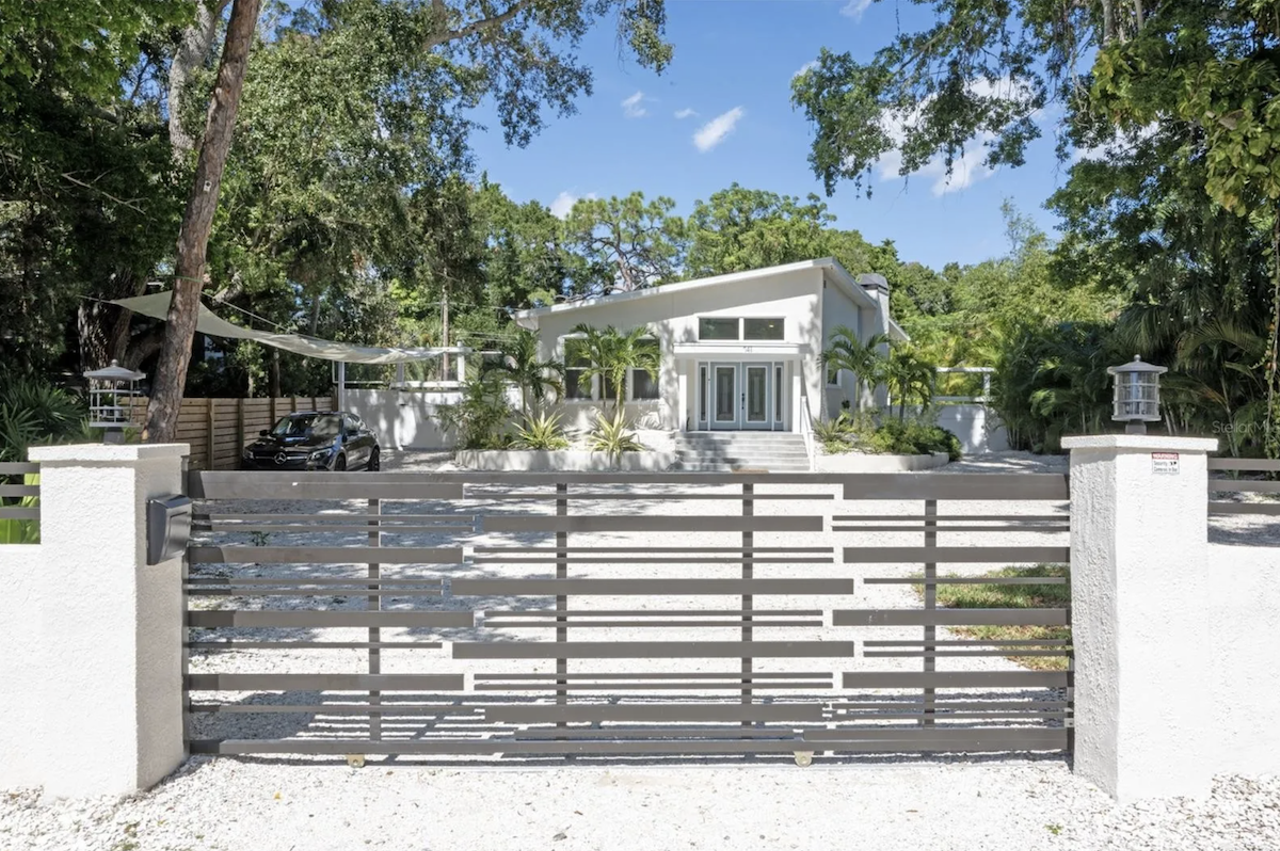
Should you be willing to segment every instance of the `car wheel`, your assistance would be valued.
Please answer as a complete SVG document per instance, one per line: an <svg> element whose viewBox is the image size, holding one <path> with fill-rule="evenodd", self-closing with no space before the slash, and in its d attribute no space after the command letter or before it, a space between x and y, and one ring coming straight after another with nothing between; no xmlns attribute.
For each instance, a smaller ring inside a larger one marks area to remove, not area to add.
<svg viewBox="0 0 1280 851"><path fill-rule="evenodd" d="M367 471L376 472L380 470L380 451L376 446L372 451L367 462L366 467Z"/></svg>
<svg viewBox="0 0 1280 851"><path fill-rule="evenodd" d="M345 454L340 453L335 460L333 470L338 472L345 471L347 467L346 457Z"/></svg>

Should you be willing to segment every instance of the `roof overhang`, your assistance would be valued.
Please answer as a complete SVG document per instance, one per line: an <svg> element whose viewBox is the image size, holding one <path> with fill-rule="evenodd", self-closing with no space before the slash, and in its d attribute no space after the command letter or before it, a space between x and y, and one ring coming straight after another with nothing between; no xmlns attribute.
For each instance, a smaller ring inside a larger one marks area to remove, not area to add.
<svg viewBox="0 0 1280 851"><path fill-rule="evenodd" d="M877 300L870 294L833 258L828 257L692 280L584 299L579 301L517 311L511 314L514 321L522 327L536 331L541 317L599 306L623 304L638 300L670 295L728 284L740 283L768 276L812 269L822 269L825 282L834 284L859 305L874 308L878 306Z"/></svg>

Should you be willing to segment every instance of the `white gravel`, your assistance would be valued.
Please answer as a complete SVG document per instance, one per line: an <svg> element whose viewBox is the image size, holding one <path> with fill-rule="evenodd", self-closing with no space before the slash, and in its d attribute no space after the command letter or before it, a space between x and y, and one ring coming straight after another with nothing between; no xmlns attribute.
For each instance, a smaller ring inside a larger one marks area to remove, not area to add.
<svg viewBox="0 0 1280 851"><path fill-rule="evenodd" d="M673 764L599 764L512 767L371 757L361 770L331 759L197 757L159 787L132 798L82 801L46 800L37 789L0 792L0 851L27 849L263 849L267 851L346 849L623 849L868 847L882 849L1280 849L1280 779L1219 778L1211 798L1120 807L1072 774L1063 758L847 759L802 769L780 759L690 761ZM192 657L192 671L360 671L362 651L239 651ZM985 470L1065 470L1065 460L1011 453L923 475ZM1215 519L1212 534L1269 546L1280 541L1276 523L1258 524L1255 517ZM265 735L291 717L221 716L197 735ZM721 513L727 505L716 500L675 504L639 498L624 505L594 506L593 511ZM440 652L385 652L384 672L427 672L451 662ZM908 587L858 584L857 607L917 606ZM940 511L1044 513L1044 505L952 501ZM386 469L444 469L445 456L389 458ZM919 534L866 533L858 545L918 545ZM757 514L814 513L817 502L762 502ZM912 513L919 505L881 502L858 505L857 513ZM890 671L919 661L859 658L853 668ZM1001 535L988 543L1059 543L1057 535ZM572 544L634 543L619 535L574 536ZM640 638L633 630L592 630L592 640ZM672 566L639 566L625 576L672 575ZM859 575L903 575L915 566L887 565ZM795 599L788 604L830 609L836 599ZM315 536L277 534L271 544L294 544ZM939 668L956 671L979 662L947 658ZM326 639L363 638L363 631L330 630ZM804 630L777 630L769 638L811 638ZM849 543L847 535L822 534L815 544ZM633 605L635 600L596 598L591 606ZM432 536L405 536L400 544L433 545ZM786 577L793 568L778 565L756 575ZM999 658L979 661L985 670L1013 666ZM781 543L785 538L758 532L757 545ZM699 639L729 638L718 629L699 630ZM504 511L546 510L518 500ZM665 599L655 609L706 602ZM473 539L472 543L513 542L508 535ZM445 640L467 638L468 629L440 633ZM620 575L614 567L574 575ZM897 638L893 629L878 628L874 638ZM210 604L237 607L246 603L207 598ZM990 565L944 567L978 573ZM955 543L982 544L984 536L967 536ZM716 545L716 534L703 534L698 544ZM333 603L333 607L360 607L360 599ZM833 575L804 565L805 576ZM280 502L275 512L302 507ZM849 630L860 646L865 631Z"/></svg>

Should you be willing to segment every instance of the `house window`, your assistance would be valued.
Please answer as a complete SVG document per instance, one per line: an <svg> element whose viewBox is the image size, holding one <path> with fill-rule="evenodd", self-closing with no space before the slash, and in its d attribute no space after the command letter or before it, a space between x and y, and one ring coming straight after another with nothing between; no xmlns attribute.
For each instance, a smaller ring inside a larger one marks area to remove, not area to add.
<svg viewBox="0 0 1280 851"><path fill-rule="evenodd" d="M612 380L605 375L594 380L585 374L592 364L582 337L564 337L565 362L564 383L566 399L582 401L600 400L608 401L617 400L617 390ZM642 369L632 369L624 379L623 398L638 401L659 399L658 382ZM640 340L640 345L656 352L660 351L658 340L651 338Z"/></svg>
<svg viewBox="0 0 1280 851"><path fill-rule="evenodd" d="M659 398L658 381L643 369L631 369L630 384L633 400L654 400ZM656 353L660 351L658 341L654 339L641 340L641 346Z"/></svg>
<svg viewBox="0 0 1280 851"><path fill-rule="evenodd" d="M699 341L711 341L740 340L740 319L734 318L699 317Z"/></svg>
<svg viewBox="0 0 1280 851"><path fill-rule="evenodd" d="M767 341L775 340L779 341L784 339L784 318L744 318L743 323L743 339Z"/></svg>
<svg viewBox="0 0 1280 851"><path fill-rule="evenodd" d="M782 423L782 392L783 370L781 365L777 365L774 391L775 407L775 421Z"/></svg>
<svg viewBox="0 0 1280 851"><path fill-rule="evenodd" d="M565 389L565 398L571 400L592 400L592 380L584 374L590 364L590 360L586 353L584 339L569 337L564 339L565 363L564 383Z"/></svg>
<svg viewBox="0 0 1280 851"><path fill-rule="evenodd" d="M828 386L838 387L840 385L839 374L839 369L832 365L828 365L826 369L826 382Z"/></svg>

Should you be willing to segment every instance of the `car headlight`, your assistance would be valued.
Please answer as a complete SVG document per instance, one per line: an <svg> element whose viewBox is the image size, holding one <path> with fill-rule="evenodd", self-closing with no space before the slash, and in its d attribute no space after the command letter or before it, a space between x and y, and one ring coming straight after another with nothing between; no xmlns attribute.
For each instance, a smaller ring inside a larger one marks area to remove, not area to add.
<svg viewBox="0 0 1280 851"><path fill-rule="evenodd" d="M250 447L245 447L242 452L242 459L248 460L252 458L252 452Z"/></svg>
<svg viewBox="0 0 1280 851"><path fill-rule="evenodd" d="M309 461L319 461L327 459L331 452L331 448L326 448L312 452L309 456Z"/></svg>

